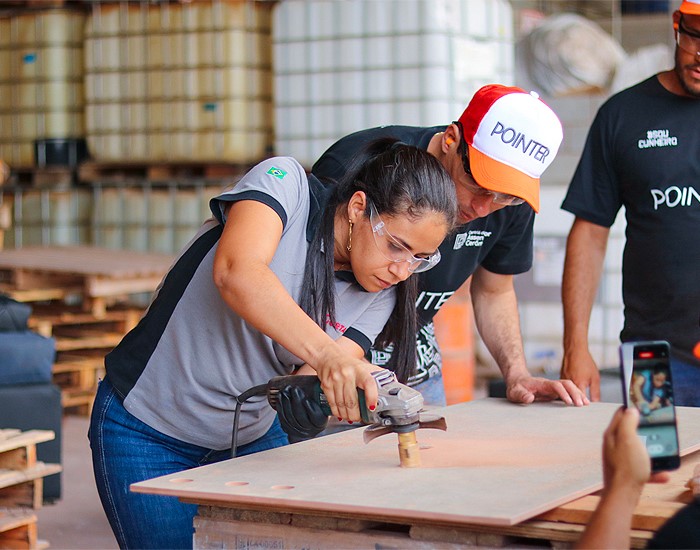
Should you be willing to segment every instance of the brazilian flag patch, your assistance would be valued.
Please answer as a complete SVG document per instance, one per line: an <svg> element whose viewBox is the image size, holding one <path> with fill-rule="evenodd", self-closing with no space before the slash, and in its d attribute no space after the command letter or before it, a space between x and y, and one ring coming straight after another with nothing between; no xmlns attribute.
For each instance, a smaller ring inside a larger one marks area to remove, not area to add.
<svg viewBox="0 0 700 550"><path fill-rule="evenodd" d="M277 168L273 166L267 172L267 174L273 175L275 177L279 179L283 179L287 174L287 172L281 169Z"/></svg>

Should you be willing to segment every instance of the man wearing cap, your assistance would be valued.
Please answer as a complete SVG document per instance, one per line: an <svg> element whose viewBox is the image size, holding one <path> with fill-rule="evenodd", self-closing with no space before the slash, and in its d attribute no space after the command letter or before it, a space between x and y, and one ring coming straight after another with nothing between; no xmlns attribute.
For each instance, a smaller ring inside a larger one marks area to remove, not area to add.
<svg viewBox="0 0 700 550"><path fill-rule="evenodd" d="M674 68L655 75L611 97L599 110L591 127L583 153L562 207L576 216L568 237L562 291L564 310L564 355L562 377L570 378L582 391L589 389L592 400L600 399L600 373L588 347L588 326L605 255L609 230L621 206L625 207L627 226L622 268L625 320L620 336L622 341L668 340L672 350L671 366L676 405L700 406L700 359L692 353L700 338L700 0L685 0L673 15L676 43Z"/></svg>
<svg viewBox="0 0 700 550"><path fill-rule="evenodd" d="M532 377L527 370L521 336L516 296L513 285L513 275L527 271L531 268L534 214L539 208L539 177L555 157L563 136L560 120L538 97L519 88L489 84L478 90L459 120L447 126L423 127L387 126L360 131L343 138L330 147L313 166L312 172L321 179L336 180L346 171L348 162L366 143L383 136L390 136L428 151L438 158L455 183L459 205L460 227L441 244L440 249L442 259L436 267L419 275L420 294L417 303L420 325L417 336L418 354L416 374L407 382L421 391L428 404L445 405L445 395L441 373L441 355L434 335L433 318L443 304L468 279L472 277L470 288L477 328L503 374L509 400L519 403L560 398L568 404L583 405L588 403L586 396L569 381L555 381ZM371 350L369 360L378 365L385 365L392 350Z"/></svg>

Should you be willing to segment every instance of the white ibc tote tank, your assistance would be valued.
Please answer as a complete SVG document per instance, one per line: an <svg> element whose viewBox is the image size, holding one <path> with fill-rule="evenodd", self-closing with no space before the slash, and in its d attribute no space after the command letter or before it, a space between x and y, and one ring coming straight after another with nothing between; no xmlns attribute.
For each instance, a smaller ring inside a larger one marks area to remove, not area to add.
<svg viewBox="0 0 700 550"><path fill-rule="evenodd" d="M80 138L84 136L83 59L83 35L85 16L84 12L67 9L47 9L13 13L0 17L0 157L12 166L34 166L34 140L52 138Z"/></svg>
<svg viewBox="0 0 700 550"><path fill-rule="evenodd" d="M274 71L276 154L294 156L308 168L336 139L356 130L387 124L426 125L446 124L458 118L474 92L486 83L513 84L513 13L509 2L505 0L284 0L275 6L273 14Z"/></svg>
<svg viewBox="0 0 700 550"><path fill-rule="evenodd" d="M202 0L190 3L95 3L87 22L85 47L87 140L93 156L99 161L118 161L166 162L177 161L250 163L258 161L268 153L272 142L272 91L270 31L270 3L233 0Z"/></svg>

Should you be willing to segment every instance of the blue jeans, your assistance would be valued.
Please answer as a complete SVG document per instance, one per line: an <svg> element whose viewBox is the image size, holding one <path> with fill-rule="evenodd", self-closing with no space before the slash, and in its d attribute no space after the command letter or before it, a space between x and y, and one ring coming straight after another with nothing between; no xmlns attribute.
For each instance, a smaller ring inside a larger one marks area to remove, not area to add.
<svg viewBox="0 0 700 550"><path fill-rule="evenodd" d="M134 493L129 490L129 484L220 461L230 458L230 450L217 451L186 443L156 431L129 413L108 380L102 380L99 385L92 413L89 434L96 485L104 509L120 548L169 548L191 548L193 541L193 521L198 505L182 503L175 497ZM236 455L241 456L289 444L276 418L269 431L260 439L239 447Z"/></svg>
<svg viewBox="0 0 700 550"><path fill-rule="evenodd" d="M414 386L413 389L418 390L422 395L424 399L424 406L443 407L447 405L446 400L446 395L442 373L438 374L440 375L433 376L422 382Z"/></svg>
<svg viewBox="0 0 700 550"><path fill-rule="evenodd" d="M672 380L675 406L700 406L700 367L671 358L671 362Z"/></svg>

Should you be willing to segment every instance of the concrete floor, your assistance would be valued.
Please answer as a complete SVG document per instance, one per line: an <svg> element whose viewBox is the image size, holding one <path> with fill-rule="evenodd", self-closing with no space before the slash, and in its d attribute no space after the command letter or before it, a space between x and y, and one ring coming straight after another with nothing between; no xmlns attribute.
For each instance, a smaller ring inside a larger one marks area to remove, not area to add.
<svg viewBox="0 0 700 550"><path fill-rule="evenodd" d="M87 437L88 418L78 416L68 415L63 417L62 426L63 449L62 498L54 504L47 504L37 511L38 521L38 537L49 544L50 549L63 550L112 550L118 547L102 508L95 486L89 444Z"/></svg>

